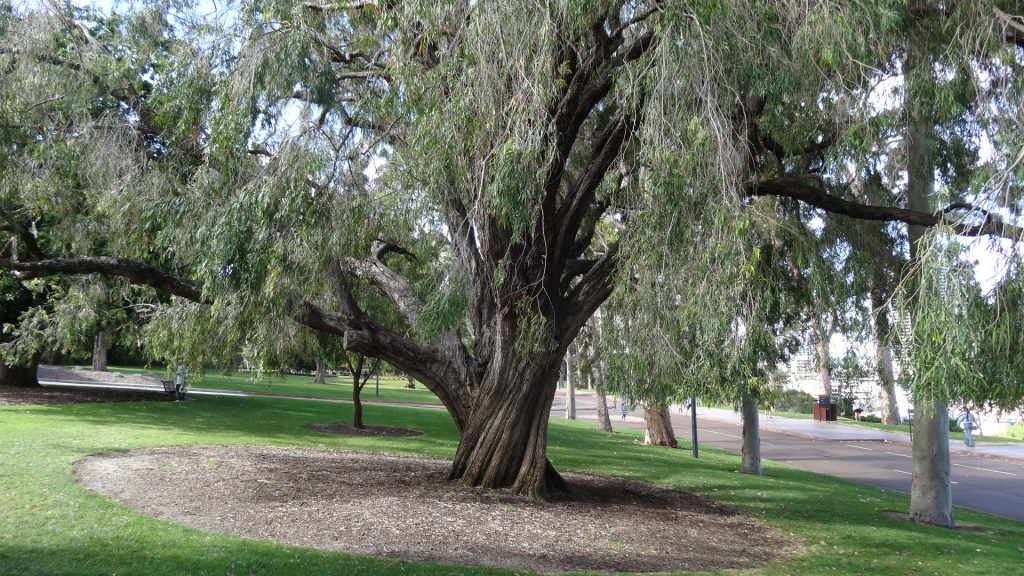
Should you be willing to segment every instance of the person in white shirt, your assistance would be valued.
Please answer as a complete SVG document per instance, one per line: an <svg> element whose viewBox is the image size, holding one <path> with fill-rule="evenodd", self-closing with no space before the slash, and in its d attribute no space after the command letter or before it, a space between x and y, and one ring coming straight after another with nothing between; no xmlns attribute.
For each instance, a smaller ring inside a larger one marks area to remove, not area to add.
<svg viewBox="0 0 1024 576"><path fill-rule="evenodd" d="M969 406L965 406L964 411L957 419L957 423L965 431L965 445L969 447L975 447L975 441L973 437L973 431L978 428L978 419L971 411Z"/></svg>

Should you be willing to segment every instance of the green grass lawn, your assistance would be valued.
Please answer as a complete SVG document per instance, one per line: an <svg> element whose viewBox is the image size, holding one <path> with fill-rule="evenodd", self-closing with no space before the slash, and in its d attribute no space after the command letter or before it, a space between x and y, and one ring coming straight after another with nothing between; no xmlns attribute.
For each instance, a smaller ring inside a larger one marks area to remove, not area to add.
<svg viewBox="0 0 1024 576"><path fill-rule="evenodd" d="M457 441L451 420L439 410L380 405L366 406L367 422L420 429L427 435L409 438L355 438L323 435L306 429L305 424L350 420L351 405L266 398L200 397L196 402L170 402L0 407L0 574L94 575L375 574L497 575L513 572L495 569L399 563L301 548L200 531L145 516L78 487L72 474L73 463L89 454L165 445L252 444L351 449L452 457ZM1024 575L1024 523L958 509L957 522L981 527L984 531L955 531L898 521L884 514L888 511L906 512L909 497L768 462L764 478L737 474L738 456L706 448L695 461L688 451L639 446L640 432L597 433L589 422L551 422L549 440L551 458L557 468L616 475L679 487L725 502L770 525L804 545L800 556L746 573L764 575L859 574L894 575ZM188 499L188 486L182 486L181 498Z"/></svg>
<svg viewBox="0 0 1024 576"><path fill-rule="evenodd" d="M315 384L313 376L290 374L282 375L274 373L258 375L247 371L238 371L227 374L216 371L209 371L201 376L189 377L190 386L246 392L255 392L301 396L339 398L350 399L352 394L352 381L350 376L328 377L325 384ZM440 400L421 383L416 383L414 389L405 388L407 380L381 376L379 383L379 395L377 391L377 380L372 376L362 391L361 400L379 400L391 402L409 402L441 405ZM121 367L110 367L111 371L116 372L149 374L162 379L172 379L173 375L168 374L165 370Z"/></svg>

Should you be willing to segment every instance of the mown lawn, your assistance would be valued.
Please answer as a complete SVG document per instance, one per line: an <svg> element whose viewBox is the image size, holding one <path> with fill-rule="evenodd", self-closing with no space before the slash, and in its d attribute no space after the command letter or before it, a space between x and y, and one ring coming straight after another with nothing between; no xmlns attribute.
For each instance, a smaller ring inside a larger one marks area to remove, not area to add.
<svg viewBox="0 0 1024 576"><path fill-rule="evenodd" d="M301 396L351 399L352 392L351 376L328 377L325 384L315 384L313 376L290 374L282 375L274 373L258 375L247 371L238 371L227 374L211 370L200 376L189 375L189 384L194 387L210 388L246 392L255 392ZM381 377L379 381L379 395L376 377L371 376L370 380L366 383L361 396L362 400L379 400L383 401L433 404L440 405L440 400L420 383L416 383L414 389L405 388L407 380L390 377ZM161 369L153 369L118 367L110 367L111 371L116 372L148 374L163 379L172 379L173 375Z"/></svg>
<svg viewBox="0 0 1024 576"><path fill-rule="evenodd" d="M321 435L303 428L306 424L349 420L351 407L345 404L260 398L203 397L194 402L0 407L0 574L116 575L343 574L513 574L504 570L388 562L203 532L143 516L77 486L72 471L74 462L89 454L175 444L257 444L354 449L451 457L457 442L449 417L437 410L378 405L366 406L366 421L420 429L427 435L413 438L352 438ZM847 574L1024 575L1024 523L959 509L957 521L981 527L983 531L953 531L907 523L890 518L885 511L906 511L909 497L769 463L764 478L736 474L737 456L705 448L696 462L687 451L640 446L638 432L597 433L588 422L552 421L549 452L556 467L630 477L683 488L726 502L771 525L804 544L801 556L747 573L767 575ZM188 486L181 486L181 498L188 499Z"/></svg>

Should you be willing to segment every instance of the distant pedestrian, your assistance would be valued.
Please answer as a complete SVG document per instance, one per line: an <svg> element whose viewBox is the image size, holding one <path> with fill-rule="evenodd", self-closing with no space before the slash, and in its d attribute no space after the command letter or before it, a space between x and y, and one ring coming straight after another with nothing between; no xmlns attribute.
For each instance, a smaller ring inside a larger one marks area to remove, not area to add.
<svg viewBox="0 0 1024 576"><path fill-rule="evenodd" d="M622 420L625 420L628 413L629 407L627 399L623 398L620 408L621 408Z"/></svg>
<svg viewBox="0 0 1024 576"><path fill-rule="evenodd" d="M978 422L977 418L970 410L970 406L965 406L964 412L958 417L957 422L960 427L965 431L965 445L969 447L975 447L975 441L973 437L973 431L978 428Z"/></svg>
<svg viewBox="0 0 1024 576"><path fill-rule="evenodd" d="M183 400L185 396L184 391L187 380L187 369L183 366L178 366L175 379L175 392L177 400Z"/></svg>

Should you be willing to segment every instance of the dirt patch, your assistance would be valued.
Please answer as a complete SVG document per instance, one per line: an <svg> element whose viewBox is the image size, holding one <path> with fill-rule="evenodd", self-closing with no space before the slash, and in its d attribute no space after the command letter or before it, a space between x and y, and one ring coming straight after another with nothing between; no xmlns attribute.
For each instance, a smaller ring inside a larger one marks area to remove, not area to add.
<svg viewBox="0 0 1024 576"><path fill-rule="evenodd" d="M614 478L576 474L565 475L578 494L571 500L548 503L532 502L503 491L470 490L446 480L448 461L327 450L231 446L223 447L171 447L88 457L75 465L80 484L144 513L201 529L297 545L393 559L450 564L485 565L550 572L573 571L688 571L754 567L787 556L796 547L775 531L743 517L728 508L689 493Z"/></svg>
<svg viewBox="0 0 1024 576"><path fill-rule="evenodd" d="M367 425L362 428L357 428L349 424L335 423L328 424L313 424L307 425L307 429L326 434L352 436L387 437L405 437L422 436L423 432L410 429L386 426Z"/></svg>

